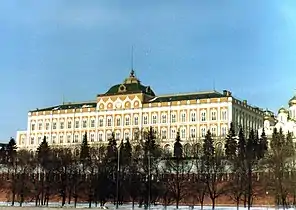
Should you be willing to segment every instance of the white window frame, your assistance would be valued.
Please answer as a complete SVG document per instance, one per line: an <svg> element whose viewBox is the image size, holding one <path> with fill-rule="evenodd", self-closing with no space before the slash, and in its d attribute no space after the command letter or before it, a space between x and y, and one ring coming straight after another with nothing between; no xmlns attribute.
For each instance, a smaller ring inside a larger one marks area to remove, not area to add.
<svg viewBox="0 0 296 210"><path fill-rule="evenodd" d="M56 144L57 142L57 138L54 134L52 137L52 144Z"/></svg>
<svg viewBox="0 0 296 210"><path fill-rule="evenodd" d="M72 122L73 121L69 120L67 122L67 128L70 129L72 128Z"/></svg>
<svg viewBox="0 0 296 210"><path fill-rule="evenodd" d="M201 137L205 137L206 135L206 131L207 133L206 127L201 127Z"/></svg>
<svg viewBox="0 0 296 210"><path fill-rule="evenodd" d="M98 141L103 141L103 134L104 133L100 132L98 134Z"/></svg>
<svg viewBox="0 0 296 210"><path fill-rule="evenodd" d="M162 123L167 123L167 115L166 114L162 114L161 118L162 117L161 121L162 119Z"/></svg>
<svg viewBox="0 0 296 210"><path fill-rule="evenodd" d="M216 110L212 110L211 113L211 119L212 121L216 121L217 119L217 111Z"/></svg>
<svg viewBox="0 0 296 210"><path fill-rule="evenodd" d="M79 120L75 120L75 127L76 129L79 128L80 124Z"/></svg>
<svg viewBox="0 0 296 210"><path fill-rule="evenodd" d="M50 129L50 124L51 123L47 122L45 124L45 129L48 130Z"/></svg>
<svg viewBox="0 0 296 210"><path fill-rule="evenodd" d="M171 115L171 123L176 123L176 114L174 113L172 114Z"/></svg>
<svg viewBox="0 0 296 210"><path fill-rule="evenodd" d="M125 124L126 126L130 126L131 122L130 124L130 116L125 116Z"/></svg>
<svg viewBox="0 0 296 210"><path fill-rule="evenodd" d="M43 123L42 122L38 122L38 130L42 130L43 128Z"/></svg>
<svg viewBox="0 0 296 210"><path fill-rule="evenodd" d="M57 128L57 122L53 122L52 127L53 130L56 130Z"/></svg>
<svg viewBox="0 0 296 210"><path fill-rule="evenodd" d="M166 129L162 129L161 132L161 139L163 140L167 139L167 130Z"/></svg>
<svg viewBox="0 0 296 210"><path fill-rule="evenodd" d="M87 128L87 119L83 119L82 123L82 127L85 128Z"/></svg>
<svg viewBox="0 0 296 210"><path fill-rule="evenodd" d="M60 129L64 129L65 126L63 125L65 124L64 121L61 121L60 124Z"/></svg>
<svg viewBox="0 0 296 210"><path fill-rule="evenodd" d="M154 114L152 116L152 124L157 124L157 116L158 115Z"/></svg>
<svg viewBox="0 0 296 210"><path fill-rule="evenodd" d="M171 139L175 139L176 137L176 130L177 129L173 128L171 130Z"/></svg>
<svg viewBox="0 0 296 210"><path fill-rule="evenodd" d="M191 122L196 122L196 112L192 111L191 114Z"/></svg>
<svg viewBox="0 0 296 210"><path fill-rule="evenodd" d="M116 119L116 126L121 126L121 117L117 116Z"/></svg>
<svg viewBox="0 0 296 210"><path fill-rule="evenodd" d="M69 135L68 133L67 138L67 143L71 143L71 141L72 135Z"/></svg>
<svg viewBox="0 0 296 210"><path fill-rule="evenodd" d="M134 116L134 125L138 125L139 123L139 117L138 116Z"/></svg>
<svg viewBox="0 0 296 210"><path fill-rule="evenodd" d="M110 116L108 117L107 118L107 126L110 127L112 126L112 117Z"/></svg>
<svg viewBox="0 0 296 210"><path fill-rule="evenodd" d="M196 128L195 127L191 127L190 130L190 138L195 139L196 137Z"/></svg>
<svg viewBox="0 0 296 210"><path fill-rule="evenodd" d="M181 112L181 122L184 122L182 123L186 122L186 112L182 111L184 112Z"/></svg>
<svg viewBox="0 0 296 210"><path fill-rule="evenodd" d="M90 133L90 141L93 142L94 142L95 138L95 134L94 133Z"/></svg>
<svg viewBox="0 0 296 210"><path fill-rule="evenodd" d="M121 133L120 132L116 132L115 134L115 138L116 140L120 140L120 135Z"/></svg>
<svg viewBox="0 0 296 210"><path fill-rule="evenodd" d="M143 124L146 125L148 124L148 116L146 114L143 118Z"/></svg>
<svg viewBox="0 0 296 210"><path fill-rule="evenodd" d="M64 136L63 135L59 135L59 143L62 144L64 143Z"/></svg>
<svg viewBox="0 0 296 210"><path fill-rule="evenodd" d="M101 118L99 118L99 127L103 127L104 125L104 120L101 116Z"/></svg>
<svg viewBox="0 0 296 210"><path fill-rule="evenodd" d="M204 122L206 121L206 111L203 110L201 113L201 121Z"/></svg>
<svg viewBox="0 0 296 210"><path fill-rule="evenodd" d="M95 119L91 119L91 121L90 125L91 123L90 127L93 128L95 127Z"/></svg>
<svg viewBox="0 0 296 210"><path fill-rule="evenodd" d="M181 139L184 139L182 140L186 139L186 128L181 128L181 136L180 134Z"/></svg>
<svg viewBox="0 0 296 210"><path fill-rule="evenodd" d="M212 137L216 137L217 135L217 127L216 126L212 126L211 129L211 135Z"/></svg>
<svg viewBox="0 0 296 210"><path fill-rule="evenodd" d="M74 143L78 143L79 141L79 134L74 134Z"/></svg>

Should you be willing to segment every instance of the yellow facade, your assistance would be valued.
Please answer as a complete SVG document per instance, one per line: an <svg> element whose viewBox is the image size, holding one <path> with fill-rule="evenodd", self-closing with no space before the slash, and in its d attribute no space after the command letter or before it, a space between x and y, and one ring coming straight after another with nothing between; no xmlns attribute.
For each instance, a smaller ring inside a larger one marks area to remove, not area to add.
<svg viewBox="0 0 296 210"><path fill-rule="evenodd" d="M246 130L262 128L264 113L260 109L250 106L245 102L240 101L233 97L229 91L223 91L223 93L215 91L210 91L170 95L156 96L150 87L142 85L132 71L130 75L122 84L112 86L106 93L97 95L96 99L90 102L70 103L60 105L47 108L30 111L28 115L28 129L25 131L19 131L17 135L17 143L19 148L35 150L45 135L50 145L61 146L71 146L81 144L82 136L87 133L89 144L101 143L105 144L113 131L118 140L129 138L131 142L142 137L143 131L151 126L157 131L158 138L161 139L161 143L168 148L172 148L173 143L178 131L184 144L193 144L199 142L209 129L218 141L222 141L227 133L230 124L232 121L237 128L240 124Z"/></svg>

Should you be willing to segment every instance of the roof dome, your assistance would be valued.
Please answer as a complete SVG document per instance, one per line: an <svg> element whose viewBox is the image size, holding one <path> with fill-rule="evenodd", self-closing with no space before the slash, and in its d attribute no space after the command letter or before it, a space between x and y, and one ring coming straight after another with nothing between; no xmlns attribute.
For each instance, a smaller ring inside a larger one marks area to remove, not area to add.
<svg viewBox="0 0 296 210"><path fill-rule="evenodd" d="M290 107L294 105L296 105L296 95L294 95L289 101L289 105Z"/></svg>
<svg viewBox="0 0 296 210"><path fill-rule="evenodd" d="M264 119L266 120L270 120L274 118L274 113L271 111L267 109L264 111Z"/></svg>
<svg viewBox="0 0 296 210"><path fill-rule="evenodd" d="M155 96L155 94L151 88L149 87L151 86L145 86L141 84L140 80L135 76L134 71L133 69L130 73L129 77L126 78L122 84L117 84L111 87L105 94L106 95L128 94L137 93L144 93L148 95Z"/></svg>
<svg viewBox="0 0 296 210"><path fill-rule="evenodd" d="M288 111L284 108L282 107L278 110L278 114L282 113L286 113L287 115Z"/></svg>

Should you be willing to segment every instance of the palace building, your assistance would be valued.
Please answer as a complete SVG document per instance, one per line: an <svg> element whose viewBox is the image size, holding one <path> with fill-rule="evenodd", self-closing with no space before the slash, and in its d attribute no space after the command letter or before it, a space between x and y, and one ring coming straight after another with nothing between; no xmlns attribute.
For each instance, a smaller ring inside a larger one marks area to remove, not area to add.
<svg viewBox="0 0 296 210"><path fill-rule="evenodd" d="M114 131L115 138L120 140L129 138L132 141L141 138L144 130L152 126L163 146L171 150L178 131L183 143L189 145L200 141L206 134L209 129L217 141L217 144L224 139L227 134L231 121L237 129L241 125L245 131L256 130L263 126L264 117L264 113L261 109L249 105L246 100L241 101L234 97L230 91L225 90L221 93L216 91L209 91L179 94L161 95L156 95L150 86L146 86L141 83L132 70L129 76L120 84L114 85L105 93L96 95L95 100L87 102L64 103L60 105L28 111L28 122L27 131L17 131L17 145L19 149L24 149L35 150L42 141L45 136L49 144L53 146L71 146L80 145L84 134L87 133L88 140L89 144L101 144L106 143Z"/></svg>

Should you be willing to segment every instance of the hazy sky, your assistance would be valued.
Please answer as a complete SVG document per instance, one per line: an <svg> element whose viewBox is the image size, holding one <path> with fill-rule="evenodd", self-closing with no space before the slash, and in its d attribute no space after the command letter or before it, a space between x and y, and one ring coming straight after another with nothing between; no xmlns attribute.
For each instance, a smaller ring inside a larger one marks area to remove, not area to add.
<svg viewBox="0 0 296 210"><path fill-rule="evenodd" d="M296 84L296 0L194 0L190 1L158 0L143 1L133 0L79 0L36 0L0 1L0 69L1 73L0 92L1 99L0 108L0 141L8 141L10 136L15 136L18 129L27 129L27 112L32 109L54 105L62 103L63 93L67 101L94 100L97 93L104 93L111 85L122 82L129 73L131 66L131 46L134 45L134 67L137 75L143 84L150 85L157 94L188 92L213 89L213 80L217 90L229 89L239 99L247 99L249 103L276 111L281 106L287 106L287 102L295 92Z"/></svg>

